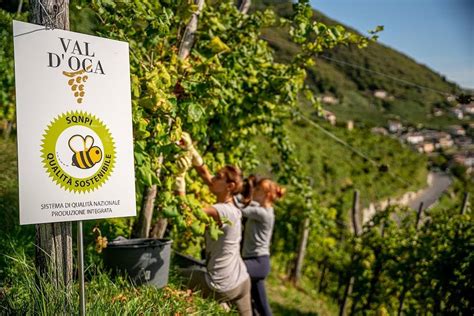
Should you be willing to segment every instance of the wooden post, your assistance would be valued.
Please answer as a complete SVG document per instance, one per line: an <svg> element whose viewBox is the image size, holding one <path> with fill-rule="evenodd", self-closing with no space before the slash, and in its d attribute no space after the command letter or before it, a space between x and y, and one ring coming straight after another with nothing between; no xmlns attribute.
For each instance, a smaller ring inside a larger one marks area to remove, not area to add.
<svg viewBox="0 0 474 316"><path fill-rule="evenodd" d="M153 197L148 198L148 201L152 201L152 205L148 207L143 209L143 213L148 214L145 220L147 221L146 226L143 232L143 234L146 230L146 235L143 236L156 239L160 239L163 238L165 233L168 222L167 218L159 216L157 220L150 231L149 229L151 224L154 207L154 203L157 193L157 187L158 186L154 185L155 191L152 196ZM163 156L161 153L158 159L160 167L163 162ZM161 166L157 171L157 178L160 178L161 170ZM170 128L169 133L171 129L171 120L168 121Z"/></svg>
<svg viewBox="0 0 474 316"><path fill-rule="evenodd" d="M403 286L402 289L399 300L399 305L397 313L397 316L401 316L402 314L403 306L405 297L407 290L405 286Z"/></svg>
<svg viewBox="0 0 474 316"><path fill-rule="evenodd" d="M299 246L297 259L295 265L295 269L293 275L292 274L291 279L295 285L296 284L297 284L301 276L302 269L307 246L308 237L309 235L310 224L310 220L308 217L304 219L303 224L303 229Z"/></svg>
<svg viewBox="0 0 474 316"><path fill-rule="evenodd" d="M159 218L154 225L152 229L150 234L150 238L153 238L160 239L164 237L168 223L168 222L167 218Z"/></svg>
<svg viewBox="0 0 474 316"><path fill-rule="evenodd" d="M461 210L461 215L464 215L466 211L469 199L469 192L465 192L462 205Z"/></svg>
<svg viewBox="0 0 474 316"><path fill-rule="evenodd" d="M69 30L69 0L31 0L30 3L30 12L29 21L35 24L44 25L51 28L56 28L60 29Z"/></svg>
<svg viewBox="0 0 474 316"><path fill-rule="evenodd" d="M244 14L248 14L247 13L251 5L251 0L239 0L237 6L240 12Z"/></svg>
<svg viewBox="0 0 474 316"><path fill-rule="evenodd" d="M290 279L296 286L300 279L303 267L304 257L305 257L308 239L310 228L310 217L305 217L302 224L302 228L303 228L298 249L298 252L294 267L294 269L290 275ZM309 187L313 187L314 178L309 177L308 179L309 183ZM310 205L310 198L308 195L305 199L306 201L306 205Z"/></svg>
<svg viewBox="0 0 474 316"><path fill-rule="evenodd" d="M22 10L23 2L23 0L20 0L18 6L17 10L17 14L20 14Z"/></svg>
<svg viewBox="0 0 474 316"><path fill-rule="evenodd" d="M40 275L50 277L53 284L59 287L69 287L72 283L72 226L70 222L42 224L36 225L36 266ZM45 0L37 1L30 1L30 10L29 21L35 24L44 25L48 27L69 30L69 0Z"/></svg>
<svg viewBox="0 0 474 316"><path fill-rule="evenodd" d="M195 33L197 32L197 28L198 18L202 10L204 4L204 0L195 0L194 2L197 7L196 11L193 13L191 18L187 25L182 39L179 48L178 54L180 59L186 59L190 53L191 49L194 44L195 40Z"/></svg>
<svg viewBox="0 0 474 316"><path fill-rule="evenodd" d="M360 235L361 231L359 219L359 190L354 190L352 210L351 216L352 214L352 220L354 236L356 237ZM348 299L352 294L353 286L355 282L355 277L349 274L350 276L347 284L346 285L339 309L339 316L347 315L347 303ZM355 258L353 254L351 261L352 263Z"/></svg>
<svg viewBox="0 0 474 316"><path fill-rule="evenodd" d="M379 282L380 276L383 270L383 263L384 262L379 259L380 253L382 251L381 247L377 247L375 251L374 250L375 260L376 260L374 265L372 277L370 283L369 289L369 293L367 299L365 303L362 307L361 310L366 311L370 310L373 298L374 298L377 283ZM355 305L353 302L352 310L351 314L355 314ZM382 234L383 236L383 231Z"/></svg>
<svg viewBox="0 0 474 316"><path fill-rule="evenodd" d="M344 293L342 303L341 301L339 312L339 316L342 316L347 315L347 299L352 293L353 287L355 280L356 279L352 276L351 276L347 285L346 285Z"/></svg>
<svg viewBox="0 0 474 316"><path fill-rule="evenodd" d="M361 231L360 223L359 208L359 191L355 189L353 197L352 214L352 221L354 234L355 236L359 236Z"/></svg>
<svg viewBox="0 0 474 316"><path fill-rule="evenodd" d="M13 123L11 121L5 120L3 132L3 136L5 140L8 140L11 134L12 129L13 125Z"/></svg>
<svg viewBox="0 0 474 316"><path fill-rule="evenodd" d="M423 210L424 203L422 202L421 202L418 209L415 225L416 230L418 230L422 214Z"/></svg>
<svg viewBox="0 0 474 316"><path fill-rule="evenodd" d="M159 239L163 238L166 231L167 226L168 222L167 218L161 217L160 216L155 224L154 224L152 229L148 236L148 237L152 238ZM159 164L160 166L162 165L163 161L163 155L161 154L158 159ZM171 131L171 126L172 122L169 118L168 123L170 127L168 131L168 135ZM161 167L160 168L157 172L157 178L160 178L161 171ZM152 214L154 207L152 207L151 214ZM152 217L150 215L150 224L151 222ZM155 197L157 193L158 192L155 192ZM153 200L154 202L154 197Z"/></svg>
<svg viewBox="0 0 474 316"><path fill-rule="evenodd" d="M399 316L402 314L404 302L408 289L405 284L406 284L406 279L404 279L402 287L399 298L399 304L397 312L397 315ZM417 214L415 225L415 228L417 232L420 226L420 222L423 211L424 202L421 202L418 209Z"/></svg>
<svg viewBox="0 0 474 316"><path fill-rule="evenodd" d="M133 228L132 235L133 238L147 238L149 234L153 214L154 206L155 201L157 193L157 185L155 184L144 189L141 208L138 219Z"/></svg>
<svg viewBox="0 0 474 316"><path fill-rule="evenodd" d="M321 293L324 288L324 281L328 268L324 261L322 265L322 270L319 284L318 289L318 293Z"/></svg>

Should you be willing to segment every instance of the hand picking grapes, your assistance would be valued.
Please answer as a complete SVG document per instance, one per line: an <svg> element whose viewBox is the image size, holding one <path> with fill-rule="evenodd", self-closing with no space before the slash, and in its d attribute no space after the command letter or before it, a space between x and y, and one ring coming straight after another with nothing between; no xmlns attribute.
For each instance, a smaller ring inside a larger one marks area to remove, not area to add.
<svg viewBox="0 0 474 316"><path fill-rule="evenodd" d="M198 167L203 165L203 160L202 158L195 148L192 142L192 140L190 136L187 132L183 132L180 141L178 141L178 145L185 150L191 153L192 161L193 166Z"/></svg>

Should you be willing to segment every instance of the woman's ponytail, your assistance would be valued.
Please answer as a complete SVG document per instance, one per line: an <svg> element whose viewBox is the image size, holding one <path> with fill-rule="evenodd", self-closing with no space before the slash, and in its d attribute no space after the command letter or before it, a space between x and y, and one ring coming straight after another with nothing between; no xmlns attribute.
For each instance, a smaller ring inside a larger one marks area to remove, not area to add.
<svg viewBox="0 0 474 316"><path fill-rule="evenodd" d="M272 200L276 200L282 198L286 192L286 189L273 182L274 190L273 188L274 194L274 199Z"/></svg>
<svg viewBox="0 0 474 316"><path fill-rule="evenodd" d="M256 186L257 182L257 177L254 175L250 175L248 178L244 179L242 194L242 201L241 201L246 207L252 201L253 197L254 190Z"/></svg>

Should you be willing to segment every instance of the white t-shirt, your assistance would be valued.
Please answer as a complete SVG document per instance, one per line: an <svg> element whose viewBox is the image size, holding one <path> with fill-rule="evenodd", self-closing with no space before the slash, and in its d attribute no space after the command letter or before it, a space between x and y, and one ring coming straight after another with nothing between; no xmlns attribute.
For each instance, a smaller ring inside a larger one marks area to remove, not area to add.
<svg viewBox="0 0 474 316"><path fill-rule="evenodd" d="M206 280L209 286L220 292L226 292L234 289L240 285L249 278L246 267L240 255L240 243L242 235L241 228L241 211L232 203L218 203L212 206L216 209L223 224L222 228L223 232L217 240L213 240L207 232L205 236L206 250L206 258L208 274L206 276Z"/></svg>
<svg viewBox="0 0 474 316"><path fill-rule="evenodd" d="M242 209L243 216L247 218L247 221L245 225L244 240L242 252L242 256L245 258L262 256L266 255L270 255L270 246L274 223L274 210L272 207L266 208L261 206L258 202L253 201L250 205Z"/></svg>

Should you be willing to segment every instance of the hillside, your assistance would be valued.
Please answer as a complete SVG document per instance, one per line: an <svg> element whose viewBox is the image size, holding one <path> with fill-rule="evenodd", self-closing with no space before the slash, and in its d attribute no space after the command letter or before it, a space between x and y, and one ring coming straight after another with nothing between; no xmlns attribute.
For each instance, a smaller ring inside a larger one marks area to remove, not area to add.
<svg viewBox="0 0 474 316"><path fill-rule="evenodd" d="M443 96L426 89L418 90L375 77L376 72L392 72L418 84L450 91L457 88L407 57L379 44L373 44L362 52L345 48L318 57L316 65L308 70L307 82L319 97L328 96L339 99L336 104L323 103L325 108L338 114L337 124L326 123L312 107L300 102L304 69L273 62L289 60L298 50L280 30L267 28L262 35L261 26L271 22L257 14L250 18L236 11L234 0L218 1L208 1L199 20L198 38L190 58L182 60L178 55L177 45L186 42L180 35L195 8L185 1L96 1L71 7L71 29L129 42L132 55L130 59L137 205L155 205L152 225L164 215L169 226L163 237L173 239L173 250L202 257L205 233L218 238L219 228L232 223L225 218L214 221L203 213L202 207L215 201L194 169L184 170L179 166L186 154L177 147L183 131L189 132L209 169L214 171L226 164L239 165L246 175L252 172L271 176L287 190L283 199L276 203L271 249L272 271L267 283L268 297L275 315L398 314L415 314L421 309L433 314L468 314L472 259L469 255L474 233L471 215L459 210L460 182L448 209L425 213L421 219L413 210L393 205L380 211L360 230L358 211L350 212L355 190L360 192L360 206L421 188L426 184L427 158L392 138L373 133L370 127L383 125L385 120L395 117L412 124L419 122L442 126L452 122L427 116L434 107L449 106ZM220 315L226 313L216 302L204 299L182 284L187 281L177 276L178 263L172 258L169 285L159 290L145 286L136 287L123 278L110 276L105 270L100 253L106 237L110 241L119 236L135 238L133 227L146 211L143 206L140 216L85 221L84 230L88 314L163 315ZM77 314L79 298L75 288L74 296L66 297L67 291L58 290L35 272L34 225L18 226L17 151L14 132L0 142L0 170L6 170L0 177L0 206L4 219L0 224L0 303L0 314ZM223 173L219 171L211 184L212 193L234 194L238 180L226 175L221 187L214 185ZM271 6L282 16L291 14L291 1L256 1L256 10ZM358 72L341 64L348 59L373 71ZM186 194L176 196L176 183L186 180ZM389 95L383 99L374 97L374 92L383 89ZM328 24L335 23L318 13L317 18ZM5 66L13 79L13 61ZM344 120L355 120L355 128L350 128ZM145 229L142 237L158 237ZM149 262L163 262L162 258L149 257ZM267 39L272 48L259 40L259 36ZM10 15L6 16L4 25L11 25ZM149 194L155 184L157 196Z"/></svg>
<svg viewBox="0 0 474 316"><path fill-rule="evenodd" d="M415 90L410 86L404 86L387 78L377 76L370 72L354 72L354 68L342 66L323 58L317 58L315 65L308 69L307 83L318 96L331 95L339 100L338 104L322 104L324 108L336 114L338 124L334 127L329 124L323 124L324 128L381 165L389 165L389 172L382 172L372 164L356 154L349 148L342 146L317 129L302 121L287 126L288 132L295 149L295 155L301 163L302 172L311 175L313 185L322 205L338 209L340 218L346 218L346 211L351 207L353 190L358 189L361 193L361 203L366 205L373 201L400 196L406 191L417 190L426 185L427 167L426 158L412 151L395 140L370 133L369 127L385 125L386 120L397 117L414 125L421 120L425 120L432 107L444 100L443 96L428 90ZM335 50L329 50L324 54L330 58L362 65L370 70L397 74L407 80L449 91L457 87L443 80L440 76L406 56L378 43L371 43L365 50L345 46ZM276 59L283 62L290 61L298 51L298 47L293 43L283 29L272 28L264 30L264 37L275 51ZM280 16L289 17L293 11L291 1L255 1L255 10L272 9ZM269 163L260 167L259 172L269 172L272 159L276 154L267 144L260 142L260 160ZM386 90L389 95L398 96L392 101L381 101L372 96L374 90ZM340 23L330 19L319 12L315 11L317 20L330 25ZM344 121L354 120L356 128L352 131L346 130ZM303 111L317 121L321 121L312 110L303 106ZM381 56L393 56L390 60ZM443 124L446 122L437 121L433 123Z"/></svg>
<svg viewBox="0 0 474 316"><path fill-rule="evenodd" d="M427 161L426 157L413 151L395 140L388 137L372 134L368 129L355 129L350 131L340 126L332 126L326 122L319 125L348 144L351 148L338 143L319 130L304 121L299 121L287 127L291 141L294 146L294 152L300 163L300 172L310 175L313 188L317 193L320 205L327 207L333 207L338 210L338 216L344 219L348 218L347 210L351 207L353 190L359 190L361 194L361 202L364 207L371 202L398 197L409 191L415 191L426 186L427 172ZM269 173L272 164L277 154L268 143L258 141L260 160L265 162L256 173ZM371 159L379 164L388 166L388 172L381 170L365 159L354 152L352 148L356 148L360 152L365 154Z"/></svg>
<svg viewBox="0 0 474 316"><path fill-rule="evenodd" d="M321 56L316 56L316 64L308 70L307 84L320 96L329 95L337 98L337 104L322 104L326 109L335 113L340 121L353 120L360 125L373 126L382 126L390 119L397 119L409 125L415 126L421 123L427 127L436 128L444 128L449 125L460 124L458 120L447 115L438 117L432 116L433 108L446 109L454 105L445 100L449 94L459 93L460 89L457 85L448 81L441 75L418 63L411 58L399 52L380 43L374 42L364 49L346 46L327 51ZM275 51L279 60L285 61L291 58L298 50L281 29L267 29L264 36ZM279 15L285 17L292 15L292 5L290 1L272 0L256 1L255 9L260 10L268 8L272 9ZM318 11L314 10L314 16L315 20L331 25L339 24L344 26L343 21L335 21ZM382 90L386 92L386 98L374 98L374 91ZM346 26L348 30L358 33L357 31Z"/></svg>

